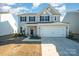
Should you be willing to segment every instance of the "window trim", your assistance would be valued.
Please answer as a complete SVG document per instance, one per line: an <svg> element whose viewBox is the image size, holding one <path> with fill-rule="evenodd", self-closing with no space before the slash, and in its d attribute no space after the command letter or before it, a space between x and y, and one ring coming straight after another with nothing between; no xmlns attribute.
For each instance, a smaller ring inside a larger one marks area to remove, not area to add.
<svg viewBox="0 0 79 59"><path fill-rule="evenodd" d="M27 17L25 16L20 16L20 22L26 22L27 21Z"/></svg>
<svg viewBox="0 0 79 59"><path fill-rule="evenodd" d="M43 17L45 18L45 21L50 21L50 17L48 16ZM47 18L46 19L46 17L47 17Z"/></svg>
<svg viewBox="0 0 79 59"><path fill-rule="evenodd" d="M40 16L40 22L49 22L50 20L50 16L45 16ZM48 17L48 20L46 20L46 17ZM41 17L42 17L44 18L42 19Z"/></svg>
<svg viewBox="0 0 79 59"><path fill-rule="evenodd" d="M43 22L44 20L44 16L40 16L40 21ZM42 18L43 18L43 19L42 20Z"/></svg>
<svg viewBox="0 0 79 59"><path fill-rule="evenodd" d="M35 22L35 16L29 16L29 22ZM32 20L32 18L33 18L33 19Z"/></svg>

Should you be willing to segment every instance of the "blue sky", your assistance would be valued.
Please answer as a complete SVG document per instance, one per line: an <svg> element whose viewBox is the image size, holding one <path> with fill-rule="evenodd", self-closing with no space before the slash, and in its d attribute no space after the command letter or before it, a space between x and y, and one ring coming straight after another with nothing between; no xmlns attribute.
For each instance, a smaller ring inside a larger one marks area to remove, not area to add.
<svg viewBox="0 0 79 59"><path fill-rule="evenodd" d="M69 9L75 10L79 9L79 3L67 3L63 4L65 5L67 10L71 10ZM15 5L11 5L9 6L16 7L22 6L26 7L30 9L32 8L32 3L16 3ZM40 5L42 6L40 7L43 7L47 4L45 3Z"/></svg>
<svg viewBox="0 0 79 59"><path fill-rule="evenodd" d="M42 11L42 9L46 8L48 5L47 3L4 3L0 4L0 12L3 11L9 10L10 12L15 14L28 13L36 13ZM51 3L49 4L60 12L61 16L60 18L63 19L66 14L66 11L73 10L79 10L79 3Z"/></svg>
<svg viewBox="0 0 79 59"><path fill-rule="evenodd" d="M79 8L79 3L66 3L65 6L66 4L66 9L69 10L78 10Z"/></svg>
<svg viewBox="0 0 79 59"><path fill-rule="evenodd" d="M17 13L21 13L24 12L22 13L33 12L40 12L41 9L42 11L42 9L47 7L49 5L46 3L40 3L42 4L38 3L34 4L30 3L6 3L8 4L3 3L5 4L0 4L0 8L2 8L2 10L11 10L9 11ZM70 10L78 10L79 8L79 3L56 3L58 4L51 3L51 5L57 9L62 13L65 11Z"/></svg>
<svg viewBox="0 0 79 59"><path fill-rule="evenodd" d="M65 5L67 10L75 10L79 9L79 3L67 3L63 4ZM17 3L13 5L9 5L13 7L14 8L19 7L23 6L21 7L27 7L29 9L33 8L32 7L32 3ZM42 7L42 8L47 4L45 3L43 4L41 4L38 8Z"/></svg>

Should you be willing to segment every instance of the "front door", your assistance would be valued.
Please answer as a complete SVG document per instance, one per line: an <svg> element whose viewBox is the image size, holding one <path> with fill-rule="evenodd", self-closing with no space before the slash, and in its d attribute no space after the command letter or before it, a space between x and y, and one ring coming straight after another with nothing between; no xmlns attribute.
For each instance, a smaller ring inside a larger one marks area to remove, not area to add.
<svg viewBox="0 0 79 59"><path fill-rule="evenodd" d="M33 36L33 32L35 31L31 30L30 31L31 36Z"/></svg>

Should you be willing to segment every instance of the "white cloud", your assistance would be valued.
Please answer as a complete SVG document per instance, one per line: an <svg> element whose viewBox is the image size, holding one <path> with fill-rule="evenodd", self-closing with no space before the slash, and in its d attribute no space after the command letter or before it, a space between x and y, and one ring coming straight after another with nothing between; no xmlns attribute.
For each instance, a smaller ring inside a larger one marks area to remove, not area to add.
<svg viewBox="0 0 79 59"><path fill-rule="evenodd" d="M16 3L5 3L8 5L16 5Z"/></svg>
<svg viewBox="0 0 79 59"><path fill-rule="evenodd" d="M62 7L57 8L61 14L60 20L61 19L60 21L62 21L66 13L66 9L65 5L60 6Z"/></svg>
<svg viewBox="0 0 79 59"><path fill-rule="evenodd" d="M23 7L18 7L16 8L12 8L10 11L10 12L18 14L16 13L24 13L28 11L30 9Z"/></svg>
<svg viewBox="0 0 79 59"><path fill-rule="evenodd" d="M4 5L0 6L0 12L6 12L10 10L11 8L12 7L2 4Z"/></svg>
<svg viewBox="0 0 79 59"><path fill-rule="evenodd" d="M63 13L64 12L65 14L66 8L64 5L59 8L55 8L58 9L60 13Z"/></svg>
<svg viewBox="0 0 79 59"><path fill-rule="evenodd" d="M52 6L60 12L61 16L60 17L60 21L62 21L66 13L66 7L64 3L51 3Z"/></svg>
<svg viewBox="0 0 79 59"><path fill-rule="evenodd" d="M18 10L16 11L21 10L30 10L24 7L18 7L14 10Z"/></svg>
<svg viewBox="0 0 79 59"><path fill-rule="evenodd" d="M51 5L55 7L58 6L62 5L64 3L50 3Z"/></svg>
<svg viewBox="0 0 79 59"><path fill-rule="evenodd" d="M24 13L28 11L29 9L25 7L20 7L14 8L11 6L9 5L15 5L15 3L12 4L11 2L11 4L7 3L2 4L4 3L0 4L0 12L3 12L8 11L12 13L17 13L15 14L20 13Z"/></svg>
<svg viewBox="0 0 79 59"><path fill-rule="evenodd" d="M9 6L3 6L2 9L11 9L11 7Z"/></svg>
<svg viewBox="0 0 79 59"><path fill-rule="evenodd" d="M41 3L32 3L32 8L34 8L38 7Z"/></svg>

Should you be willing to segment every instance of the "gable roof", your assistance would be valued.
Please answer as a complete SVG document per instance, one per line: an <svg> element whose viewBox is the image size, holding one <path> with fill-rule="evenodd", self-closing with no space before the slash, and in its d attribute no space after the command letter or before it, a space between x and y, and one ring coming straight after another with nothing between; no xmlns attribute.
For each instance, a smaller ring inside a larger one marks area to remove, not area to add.
<svg viewBox="0 0 79 59"><path fill-rule="evenodd" d="M48 7L42 10L40 13L41 15L44 11L48 10L47 11L51 12L52 15L59 15L61 14L57 11L59 10L57 10L49 4L48 3Z"/></svg>

